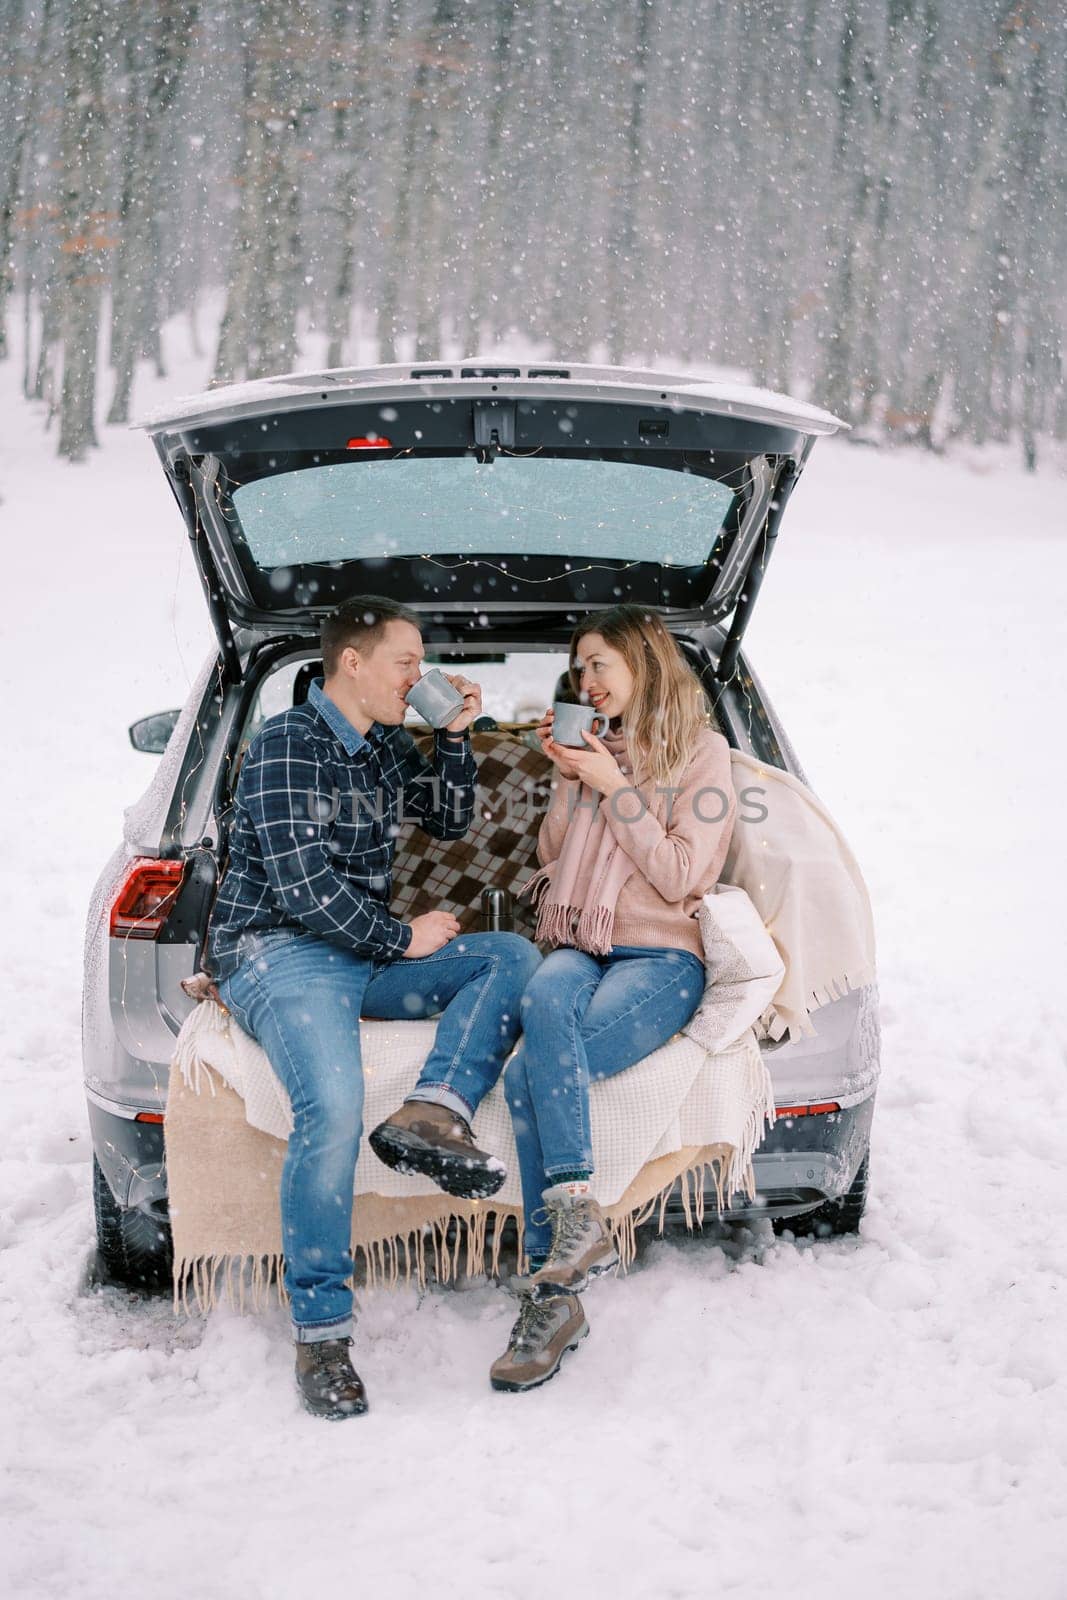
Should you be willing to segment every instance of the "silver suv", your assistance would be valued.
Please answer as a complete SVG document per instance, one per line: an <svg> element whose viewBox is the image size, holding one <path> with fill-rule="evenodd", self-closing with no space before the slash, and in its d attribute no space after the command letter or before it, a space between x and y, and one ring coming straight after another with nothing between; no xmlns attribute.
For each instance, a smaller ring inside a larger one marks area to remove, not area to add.
<svg viewBox="0 0 1067 1600"><path fill-rule="evenodd" d="M624 599L656 607L680 642L731 745L804 778L797 758L741 646L788 499L816 438L843 426L828 413L778 395L653 373L608 368L467 364L296 374L213 391L145 422L184 519L218 642L182 710L148 716L129 730L136 748L163 756L143 798L126 813L123 837L99 878L90 907L85 952L83 1062L94 1149L94 1191L100 1264L110 1278L141 1287L169 1284L171 1252L162 1125L173 1040L190 1005L180 982L197 970L213 897L225 859L227 822L240 757L260 721L302 697L315 666L320 617L348 596L369 591L401 600L421 615L428 659L476 668L488 714L503 724L539 715L553 695L576 618ZM762 1216L796 1232L854 1232L863 1209L879 1058L877 994L870 985L820 1008L815 1038L764 1045L780 1117L756 1155L756 1204L737 1202L729 1217Z"/></svg>

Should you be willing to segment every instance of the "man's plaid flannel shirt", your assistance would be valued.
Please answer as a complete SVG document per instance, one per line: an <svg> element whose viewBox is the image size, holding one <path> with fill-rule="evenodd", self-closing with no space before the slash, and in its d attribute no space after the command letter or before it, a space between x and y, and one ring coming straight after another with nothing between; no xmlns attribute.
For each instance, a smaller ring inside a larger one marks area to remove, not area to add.
<svg viewBox="0 0 1067 1600"><path fill-rule="evenodd" d="M425 760L404 728L374 723L364 738L323 692L321 678L312 684L307 703L268 719L252 741L242 763L229 842L229 863L210 919L207 966L217 982L231 975L240 963L238 946L241 934L287 929L310 932L370 959L399 958L410 944L411 928L389 912L396 832L403 817L415 821L428 834L441 840L463 837L473 819L477 770L468 738L436 734L433 762Z"/></svg>

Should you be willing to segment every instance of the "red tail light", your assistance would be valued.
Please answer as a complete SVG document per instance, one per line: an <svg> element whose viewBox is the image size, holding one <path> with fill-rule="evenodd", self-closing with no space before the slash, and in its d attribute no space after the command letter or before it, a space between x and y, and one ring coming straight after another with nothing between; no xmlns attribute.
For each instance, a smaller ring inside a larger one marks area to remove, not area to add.
<svg viewBox="0 0 1067 1600"><path fill-rule="evenodd" d="M158 937L175 902L186 865L181 861L138 858L131 863L128 873L111 906L109 932L112 937L154 940Z"/></svg>
<svg viewBox="0 0 1067 1600"><path fill-rule="evenodd" d="M138 1112L133 1120L144 1123L162 1124L164 1120L164 1115L160 1113Z"/></svg>
<svg viewBox="0 0 1067 1600"><path fill-rule="evenodd" d="M836 1101L810 1104L787 1106L776 1106L775 1110L776 1118L793 1117L821 1114L840 1111L840 1105Z"/></svg>
<svg viewBox="0 0 1067 1600"><path fill-rule="evenodd" d="M390 439L380 436L372 435L350 438L347 442L346 449L351 450L383 450L393 448Z"/></svg>

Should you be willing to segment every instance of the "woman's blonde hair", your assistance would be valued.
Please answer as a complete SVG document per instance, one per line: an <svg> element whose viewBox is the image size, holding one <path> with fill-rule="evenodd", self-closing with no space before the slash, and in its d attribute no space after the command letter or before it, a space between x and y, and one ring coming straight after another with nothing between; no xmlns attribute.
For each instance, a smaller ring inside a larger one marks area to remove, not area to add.
<svg viewBox="0 0 1067 1600"><path fill-rule="evenodd" d="M635 679L633 694L621 721L636 780L670 785L683 773L693 754L699 731L714 724L699 681L658 614L641 606L625 604L589 615L575 628L569 647L569 679L576 699L580 698L580 675L576 663L580 639L598 633L608 645L620 652Z"/></svg>

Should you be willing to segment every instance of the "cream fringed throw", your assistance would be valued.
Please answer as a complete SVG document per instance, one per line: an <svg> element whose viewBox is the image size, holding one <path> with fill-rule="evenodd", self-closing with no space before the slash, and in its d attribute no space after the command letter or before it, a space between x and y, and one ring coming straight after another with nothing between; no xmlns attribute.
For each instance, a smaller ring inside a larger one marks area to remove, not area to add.
<svg viewBox="0 0 1067 1600"><path fill-rule="evenodd" d="M175 1307L188 1309L190 1288L202 1308L213 1303L222 1285L232 1303L245 1304L245 1264L252 1266L250 1302L262 1305L273 1277L281 1299L279 1190L285 1139L250 1124L253 1110L275 1126L290 1114L268 1082L278 1083L261 1049L212 1001L196 1006L181 1029L170 1081L165 1127L171 1222L175 1247ZM692 1040L678 1036L629 1071L590 1088L596 1192L611 1220L624 1261L633 1259L635 1226L663 1208L679 1176L686 1213L702 1219L705 1176L712 1175L720 1207L733 1192L754 1193L751 1159L766 1120L773 1120L773 1093L751 1028L735 1045L713 1056ZM441 1279L482 1271L487 1219L522 1218L516 1151L503 1091L499 1083L479 1108L473 1126L478 1143L501 1156L510 1175L491 1203L450 1198L426 1180L397 1174L377 1160L364 1137L358 1161L353 1219L353 1248L372 1283L416 1275L423 1282L430 1264ZM434 1039L435 1022L362 1022L361 1029L365 1083L364 1128L370 1130L396 1107L415 1080ZM247 1102L227 1085L241 1083ZM497 1267L496 1227L492 1268Z"/></svg>
<svg viewBox="0 0 1067 1600"><path fill-rule="evenodd" d="M785 970L774 998L760 1019L757 1033L777 1040L816 1034L809 1013L875 979L875 934L869 897L859 866L837 824L813 791L792 775L737 750L731 750L731 771L740 804L720 882L744 888L783 960Z"/></svg>

